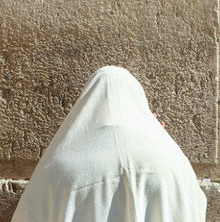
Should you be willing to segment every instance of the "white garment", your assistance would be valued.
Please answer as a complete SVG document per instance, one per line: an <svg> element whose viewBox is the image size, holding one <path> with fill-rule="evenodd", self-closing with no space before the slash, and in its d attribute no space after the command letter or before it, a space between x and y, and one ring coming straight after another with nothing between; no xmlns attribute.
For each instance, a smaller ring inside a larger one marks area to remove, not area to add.
<svg viewBox="0 0 220 222"><path fill-rule="evenodd" d="M206 197L199 185L196 176L190 163L180 148L170 136L149 109L148 102L142 87L135 77L127 70L121 67L113 66L106 66L97 70L88 80L81 95L55 134L36 167L22 195L12 218L12 222L205 222L207 202Z"/></svg>

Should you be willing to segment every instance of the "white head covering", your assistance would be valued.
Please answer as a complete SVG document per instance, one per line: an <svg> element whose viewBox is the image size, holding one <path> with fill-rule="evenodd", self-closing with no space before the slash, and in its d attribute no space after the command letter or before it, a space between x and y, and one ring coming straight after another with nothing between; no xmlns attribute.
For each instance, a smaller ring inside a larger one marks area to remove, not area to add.
<svg viewBox="0 0 220 222"><path fill-rule="evenodd" d="M90 77L85 86L82 93L59 128L34 171L20 199L11 222L145 222L205 222L207 200L197 181L196 176L188 160L181 149L169 135L149 109L148 102L142 87L135 77L127 70L121 67L113 66L106 66L99 69Z"/></svg>

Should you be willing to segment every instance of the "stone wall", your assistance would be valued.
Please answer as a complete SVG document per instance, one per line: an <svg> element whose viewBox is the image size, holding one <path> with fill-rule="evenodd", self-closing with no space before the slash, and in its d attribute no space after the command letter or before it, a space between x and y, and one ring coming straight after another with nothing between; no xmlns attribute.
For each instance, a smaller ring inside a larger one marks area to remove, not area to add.
<svg viewBox="0 0 220 222"><path fill-rule="evenodd" d="M116 65L125 67L138 79L144 88L151 110L157 112L160 120L165 121L167 130L190 160L199 180L210 177L211 183L203 183L198 181L208 198L207 222L220 222L220 207L218 203L220 192L219 137L220 133L219 108L220 101L219 70L219 0L109 0L98 1L54 0L1 0L0 27L0 67L1 71L0 100L0 221L9 222L19 199L33 171L48 145L52 137L79 96L86 81L95 70L105 65Z"/></svg>

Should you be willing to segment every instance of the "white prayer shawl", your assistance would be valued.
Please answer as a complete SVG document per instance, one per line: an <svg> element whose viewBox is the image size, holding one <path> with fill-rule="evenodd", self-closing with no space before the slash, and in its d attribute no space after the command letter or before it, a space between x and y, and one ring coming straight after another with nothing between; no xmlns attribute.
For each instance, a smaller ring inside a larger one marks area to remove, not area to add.
<svg viewBox="0 0 220 222"><path fill-rule="evenodd" d="M163 127L149 109L148 102L142 87L135 77L125 68L114 66L104 66L91 75L78 99L55 134L36 167L19 201L11 222L205 222L207 203L207 198L198 183L197 178L189 161L180 148Z"/></svg>

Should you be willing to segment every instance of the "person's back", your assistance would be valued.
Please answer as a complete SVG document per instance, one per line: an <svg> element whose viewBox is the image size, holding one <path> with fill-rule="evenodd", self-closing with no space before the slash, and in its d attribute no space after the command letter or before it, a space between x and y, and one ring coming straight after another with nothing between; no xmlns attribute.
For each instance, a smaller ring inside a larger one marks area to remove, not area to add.
<svg viewBox="0 0 220 222"><path fill-rule="evenodd" d="M197 181L196 176L188 160L180 148L161 125L149 110L143 92L133 78L120 67L105 67L91 77L78 101L57 132L33 173L30 181L25 189L13 216L12 222L114 222L205 222L207 200ZM106 74L107 68L112 71ZM116 85L121 84L121 89ZM121 71L125 72L120 76ZM117 82L124 79L124 82Z"/></svg>

